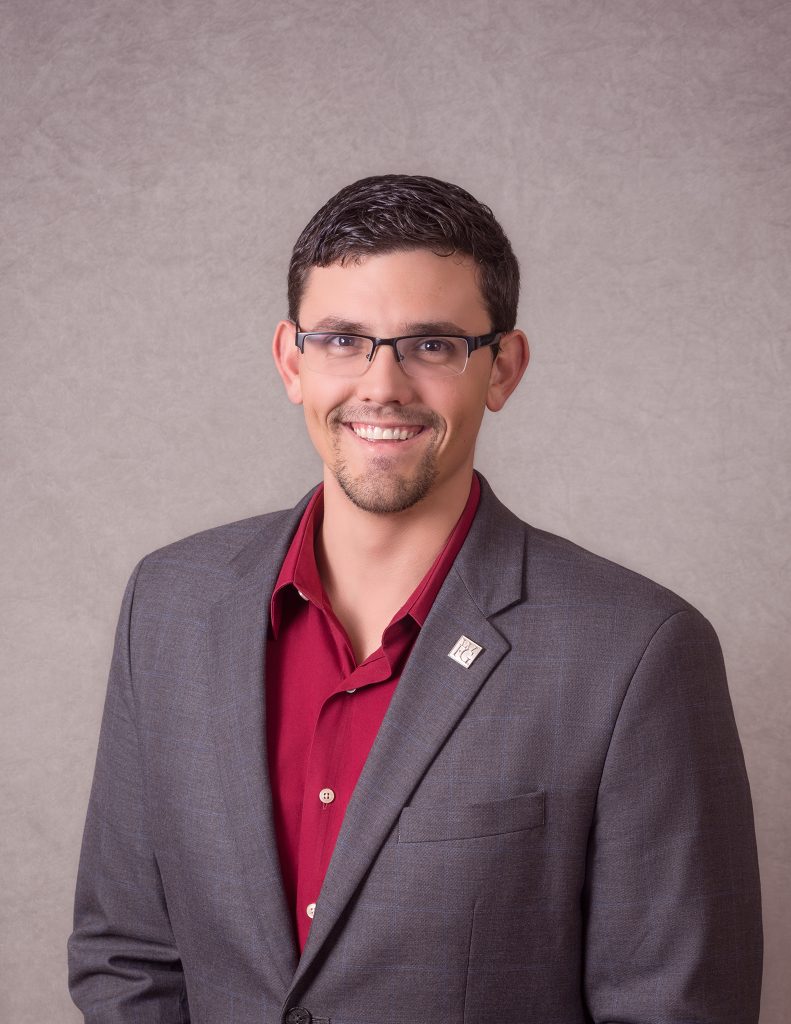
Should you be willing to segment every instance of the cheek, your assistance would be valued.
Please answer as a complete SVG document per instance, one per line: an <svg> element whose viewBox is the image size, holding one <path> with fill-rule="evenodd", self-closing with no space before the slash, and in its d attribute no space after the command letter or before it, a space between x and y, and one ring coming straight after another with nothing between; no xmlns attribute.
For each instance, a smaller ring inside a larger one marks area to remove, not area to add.
<svg viewBox="0 0 791 1024"><path fill-rule="evenodd" d="M330 455L337 443L340 427L328 425L328 418L334 409L342 405L346 397L344 392L324 387L317 389L314 381L303 381L303 411L306 428L311 442L318 453L323 457Z"/></svg>
<svg viewBox="0 0 791 1024"><path fill-rule="evenodd" d="M315 447L320 448L328 443L327 438L328 429L326 428L324 420L315 408L304 405L305 424L310 438Z"/></svg>
<svg viewBox="0 0 791 1024"><path fill-rule="evenodd" d="M318 377L307 370L300 379L300 388L306 420L308 424L315 424L320 427L325 425L330 412L342 403L343 395L340 390L327 385L327 378Z"/></svg>
<svg viewBox="0 0 791 1024"><path fill-rule="evenodd" d="M468 412L461 420L457 422L455 431L457 444L462 448L466 450L472 448L474 445L481 426L481 414L479 410L475 408L474 412Z"/></svg>
<svg viewBox="0 0 791 1024"><path fill-rule="evenodd" d="M444 417L448 426L449 439L467 445L475 439L479 430L485 409L486 391L481 387L474 387L460 396L454 396L455 401L448 401L442 409L441 405L436 407Z"/></svg>

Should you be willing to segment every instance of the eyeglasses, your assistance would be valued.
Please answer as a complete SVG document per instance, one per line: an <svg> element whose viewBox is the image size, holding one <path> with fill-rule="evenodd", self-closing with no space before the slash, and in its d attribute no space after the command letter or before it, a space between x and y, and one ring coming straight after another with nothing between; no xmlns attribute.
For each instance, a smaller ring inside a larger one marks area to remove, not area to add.
<svg viewBox="0 0 791 1024"><path fill-rule="evenodd" d="M504 332L495 332L479 336L422 335L382 338L324 331L301 332L298 323L295 343L304 357L306 369L328 375L353 377L363 375L370 365L378 348L384 346L392 347L396 360L405 373L411 377L430 378L452 377L463 373L470 355L479 348L497 344Z"/></svg>

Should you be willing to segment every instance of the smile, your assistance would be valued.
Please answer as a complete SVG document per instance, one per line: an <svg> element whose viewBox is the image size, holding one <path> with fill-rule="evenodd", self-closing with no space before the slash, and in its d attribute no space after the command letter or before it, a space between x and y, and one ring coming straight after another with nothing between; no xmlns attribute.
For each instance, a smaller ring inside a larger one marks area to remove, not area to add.
<svg viewBox="0 0 791 1024"><path fill-rule="evenodd" d="M358 423L349 423L348 427L359 437L368 441L406 441L422 432L423 426L390 426L384 427L377 425Z"/></svg>

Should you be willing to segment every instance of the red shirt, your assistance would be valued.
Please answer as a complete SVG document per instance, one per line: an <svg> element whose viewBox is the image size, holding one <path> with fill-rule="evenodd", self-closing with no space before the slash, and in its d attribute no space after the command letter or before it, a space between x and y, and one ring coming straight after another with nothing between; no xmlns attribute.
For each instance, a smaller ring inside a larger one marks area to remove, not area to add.
<svg viewBox="0 0 791 1024"><path fill-rule="evenodd" d="M272 597L270 611L271 630L266 649L266 722L268 757L277 841L286 896L295 916L295 931L301 951L304 947L319 894L348 804L415 639L452 564L465 539L477 509L481 488L474 473L469 498L457 523L429 571L383 632L381 647L358 665L345 630L334 614L322 586L314 554L314 541L323 517L323 486L319 487L306 508L283 563Z"/></svg>

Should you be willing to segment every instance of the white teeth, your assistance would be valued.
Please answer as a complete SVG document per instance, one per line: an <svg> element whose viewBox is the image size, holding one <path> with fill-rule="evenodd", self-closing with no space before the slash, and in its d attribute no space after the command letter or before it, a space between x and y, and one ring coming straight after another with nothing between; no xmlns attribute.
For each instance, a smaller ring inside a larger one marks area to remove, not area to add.
<svg viewBox="0 0 791 1024"><path fill-rule="evenodd" d="M397 440L401 441L406 440L414 436L418 433L420 428L382 428L378 426L365 425L352 427L357 436L369 441L388 440Z"/></svg>

